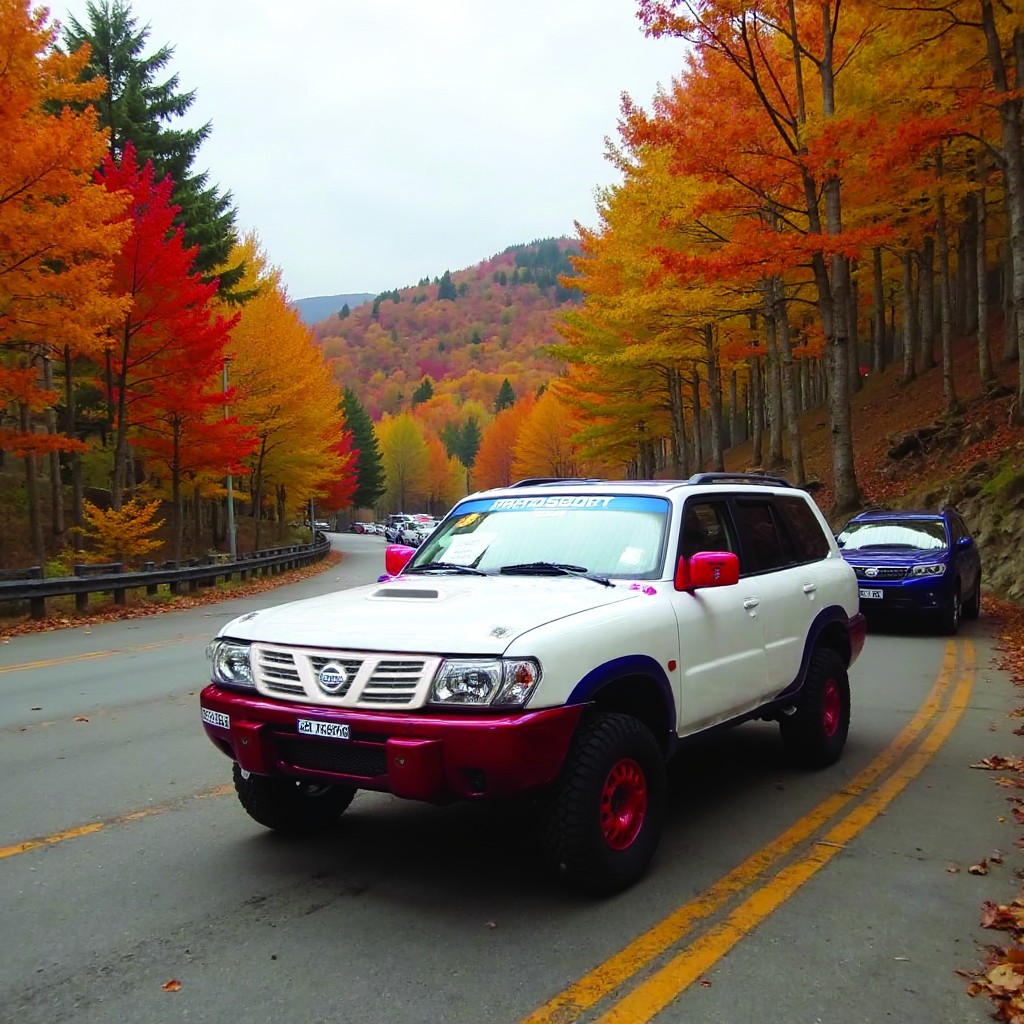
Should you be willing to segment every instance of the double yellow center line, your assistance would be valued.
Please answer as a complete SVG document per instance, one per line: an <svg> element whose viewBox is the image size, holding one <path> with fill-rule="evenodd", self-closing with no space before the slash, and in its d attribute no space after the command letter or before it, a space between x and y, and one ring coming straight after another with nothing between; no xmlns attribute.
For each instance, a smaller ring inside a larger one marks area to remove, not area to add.
<svg viewBox="0 0 1024 1024"><path fill-rule="evenodd" d="M618 998L596 1021L600 1024L639 1024L650 1020L779 907L877 817L923 769L952 731L969 702L974 678L975 649L970 641L947 642L942 669L925 702L892 743L852 780L708 888L530 1014L520 1024L572 1024L605 1000ZM714 915L744 893L748 893L727 916L683 947L676 949L699 922ZM629 991L619 994L631 979L671 952L669 959ZM819 833L849 804L864 795L864 799L823 834ZM959 651L964 663L957 673ZM796 853L796 858L783 866L782 862Z"/></svg>

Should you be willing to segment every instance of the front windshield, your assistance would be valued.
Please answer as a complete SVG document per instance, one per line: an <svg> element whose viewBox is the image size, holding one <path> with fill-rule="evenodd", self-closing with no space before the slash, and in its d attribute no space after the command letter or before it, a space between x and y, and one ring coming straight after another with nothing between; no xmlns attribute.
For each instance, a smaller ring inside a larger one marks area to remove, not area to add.
<svg viewBox="0 0 1024 1024"><path fill-rule="evenodd" d="M544 563L577 567L594 575L630 579L654 579L661 575L670 509L668 501L658 497L601 495L555 495L538 497L483 499L470 500L455 509L442 528L420 548L408 567L413 570L437 562L489 572Z"/></svg>
<svg viewBox="0 0 1024 1024"><path fill-rule="evenodd" d="M945 524L940 520L892 519L851 523L840 533L837 539L840 547L846 550L870 548L914 549L919 550L941 550L947 547Z"/></svg>

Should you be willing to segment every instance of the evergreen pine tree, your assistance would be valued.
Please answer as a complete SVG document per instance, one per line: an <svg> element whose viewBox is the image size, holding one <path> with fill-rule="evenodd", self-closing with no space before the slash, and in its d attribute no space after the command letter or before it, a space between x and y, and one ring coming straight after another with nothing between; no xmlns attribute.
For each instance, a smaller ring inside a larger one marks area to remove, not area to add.
<svg viewBox="0 0 1024 1024"><path fill-rule="evenodd" d="M446 270L439 281L437 300L450 300L454 301L457 297L457 291L451 277L450 271Z"/></svg>
<svg viewBox="0 0 1024 1024"><path fill-rule="evenodd" d="M425 376L414 391L411 397L411 404L415 406L430 399L434 393L432 382L430 376Z"/></svg>
<svg viewBox="0 0 1024 1024"><path fill-rule="evenodd" d="M356 508L373 508L386 488L382 457L372 422L354 392L346 387L341 404L347 427L353 435L353 448L358 450L357 487L352 502Z"/></svg>
<svg viewBox="0 0 1024 1024"><path fill-rule="evenodd" d="M481 443L482 437L476 418L472 416L467 418L462 431L461 449L458 454L464 465L468 468L472 468Z"/></svg>
<svg viewBox="0 0 1024 1024"><path fill-rule="evenodd" d="M516 398L514 391L507 377L503 381L500 387L494 403L494 408L495 414L514 405Z"/></svg>
<svg viewBox="0 0 1024 1024"><path fill-rule="evenodd" d="M90 0L86 5L88 27L71 16L64 30L64 45L70 53L89 43L92 53L83 78L104 77L108 89L96 104L101 125L110 131L110 150L119 162L127 142L134 143L140 165L152 159L158 181L169 174L174 184L172 201L181 208L176 221L184 227L186 246L199 246L193 269L208 277L226 263L237 237L233 196L208 183L208 174L191 170L200 147L212 130L210 121L193 130L168 127L170 120L184 116L195 102L195 91L181 93L176 73L161 81L157 80L173 56L173 47L164 45L148 56L144 55L150 28L138 29L129 5L122 0ZM242 266L219 272L221 293L228 296L244 270Z"/></svg>

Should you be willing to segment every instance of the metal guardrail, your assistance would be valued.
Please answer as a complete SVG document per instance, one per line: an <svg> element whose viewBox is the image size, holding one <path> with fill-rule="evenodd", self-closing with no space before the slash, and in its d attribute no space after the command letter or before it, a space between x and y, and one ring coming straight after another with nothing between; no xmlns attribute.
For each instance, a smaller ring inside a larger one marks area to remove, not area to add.
<svg viewBox="0 0 1024 1024"><path fill-rule="evenodd" d="M158 567L150 561L138 571L123 572L123 563L88 564L75 566L75 576L43 578L41 567L0 572L0 602L29 601L31 618L38 619L46 618L46 602L48 598L74 595L76 611L86 611L90 594L112 593L115 604L125 605L127 590L145 587L148 595L155 594L159 586L168 585L172 594L180 594L184 585L192 593L204 585L213 585L219 577L227 581L236 574L242 581L253 575L278 573L312 563L325 557L330 550L330 541L321 533L317 533L312 543L265 550L241 556L232 561L210 558L182 563L164 563Z"/></svg>

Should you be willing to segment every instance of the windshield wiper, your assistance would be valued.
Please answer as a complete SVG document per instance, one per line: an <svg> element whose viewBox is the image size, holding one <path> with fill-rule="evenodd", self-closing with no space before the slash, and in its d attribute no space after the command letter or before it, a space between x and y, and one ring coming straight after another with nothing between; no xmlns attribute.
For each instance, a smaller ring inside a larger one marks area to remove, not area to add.
<svg viewBox="0 0 1024 1024"><path fill-rule="evenodd" d="M486 576L491 574L464 564L441 562L433 562L426 564L405 568L402 574L411 574L433 572L433 571Z"/></svg>
<svg viewBox="0 0 1024 1024"><path fill-rule="evenodd" d="M538 562L522 563L503 566L498 571L502 574L543 575L568 575L581 577L609 587L615 586L607 578L590 573L586 567L563 563L557 563L540 561Z"/></svg>

